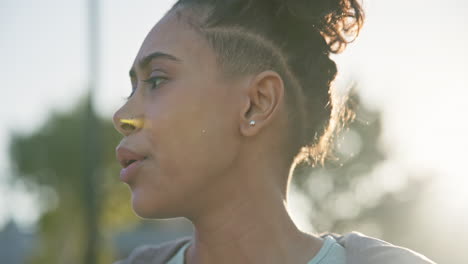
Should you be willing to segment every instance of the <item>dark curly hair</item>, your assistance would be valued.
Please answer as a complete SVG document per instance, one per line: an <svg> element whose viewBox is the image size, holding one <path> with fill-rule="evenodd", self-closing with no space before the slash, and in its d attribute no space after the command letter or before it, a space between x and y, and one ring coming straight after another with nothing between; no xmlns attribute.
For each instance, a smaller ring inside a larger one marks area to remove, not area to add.
<svg viewBox="0 0 468 264"><path fill-rule="evenodd" d="M293 162L293 168L299 163L304 161L314 166L318 163L322 164L329 155L332 140L343 120L350 117L352 113L346 110L343 103L333 99L331 85L337 73L336 64L330 58L330 53L339 53L356 38L363 24L364 16L361 4L356 0L228 0L224 1L208 0L178 0L169 12L176 10L179 18L183 18L207 39L217 54L218 62L227 76L237 76L241 74L256 73L266 70L274 70L282 77L285 87L285 97L288 107L288 114L290 127L285 145L288 162ZM179 12L187 7L195 14L188 18Z"/></svg>

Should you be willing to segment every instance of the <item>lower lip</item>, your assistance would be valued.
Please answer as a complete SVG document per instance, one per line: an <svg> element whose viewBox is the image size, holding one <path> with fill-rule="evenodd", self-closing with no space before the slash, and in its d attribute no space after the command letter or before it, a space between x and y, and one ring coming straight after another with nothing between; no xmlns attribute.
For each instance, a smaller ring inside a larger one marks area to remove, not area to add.
<svg viewBox="0 0 468 264"><path fill-rule="evenodd" d="M127 167L122 169L120 173L120 177L121 181L128 183L129 183L132 178L135 177L144 160L139 160L132 163Z"/></svg>

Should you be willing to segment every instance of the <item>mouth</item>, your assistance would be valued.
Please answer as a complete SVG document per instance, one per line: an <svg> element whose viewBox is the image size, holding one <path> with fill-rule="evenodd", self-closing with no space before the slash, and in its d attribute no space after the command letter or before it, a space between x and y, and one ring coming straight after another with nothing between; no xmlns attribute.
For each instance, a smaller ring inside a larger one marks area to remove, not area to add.
<svg viewBox="0 0 468 264"><path fill-rule="evenodd" d="M124 159L124 164L123 168L127 168L129 166L133 163L139 161L146 160L147 158L148 157L144 157L144 158L139 160L133 159L126 161Z"/></svg>
<svg viewBox="0 0 468 264"><path fill-rule="evenodd" d="M127 161L124 167L126 168L127 167L134 162L138 160L130 160L128 161Z"/></svg>
<svg viewBox="0 0 468 264"><path fill-rule="evenodd" d="M123 168L127 168L128 167L132 164L138 161L146 160L147 156L142 155L135 152L127 148L123 147L119 147L116 149L116 153L117 159Z"/></svg>

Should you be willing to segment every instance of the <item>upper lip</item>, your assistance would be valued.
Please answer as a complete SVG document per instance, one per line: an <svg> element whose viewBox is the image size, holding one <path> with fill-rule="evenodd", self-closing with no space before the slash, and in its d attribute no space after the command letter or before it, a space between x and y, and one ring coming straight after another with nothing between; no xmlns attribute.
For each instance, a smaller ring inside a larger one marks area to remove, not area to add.
<svg viewBox="0 0 468 264"><path fill-rule="evenodd" d="M117 147L116 150L116 155L119 162L123 168L125 168L129 166L132 162L140 160L144 160L146 158L144 155L138 154L133 151L130 150L130 149L123 147Z"/></svg>

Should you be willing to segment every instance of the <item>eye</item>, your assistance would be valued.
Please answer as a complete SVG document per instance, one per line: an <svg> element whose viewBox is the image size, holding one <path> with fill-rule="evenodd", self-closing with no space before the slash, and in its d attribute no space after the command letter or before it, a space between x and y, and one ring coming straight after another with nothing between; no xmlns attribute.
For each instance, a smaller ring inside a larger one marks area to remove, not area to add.
<svg viewBox="0 0 468 264"><path fill-rule="evenodd" d="M155 76L146 80L142 80L143 82L151 84L151 89L154 89L158 87L163 83L168 80L166 77L159 76ZM133 88L131 93L128 97L124 98L128 101L132 96L135 93L136 89L137 88ZM136 87L135 85L134 87Z"/></svg>
<svg viewBox="0 0 468 264"><path fill-rule="evenodd" d="M151 89L154 89L158 87L167 80L167 78L160 76L154 76L156 77L152 77L146 80L143 80L143 82L147 83L152 84Z"/></svg>

